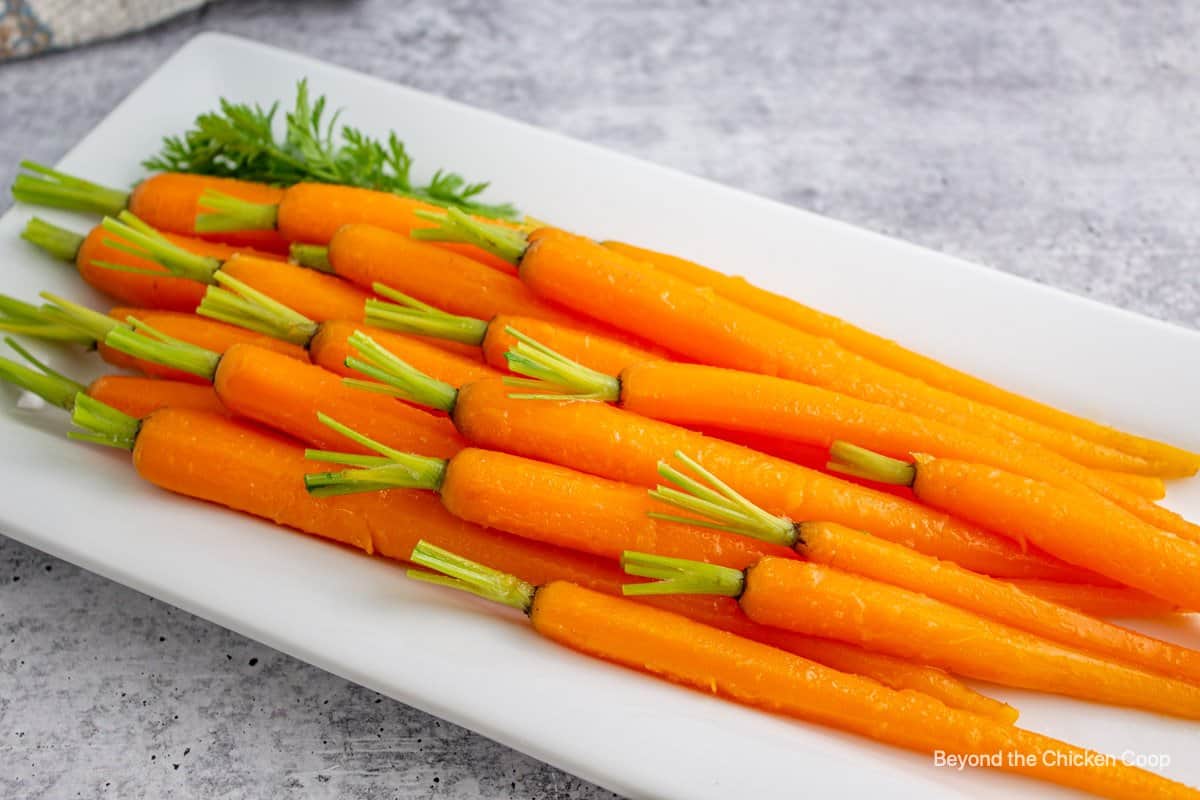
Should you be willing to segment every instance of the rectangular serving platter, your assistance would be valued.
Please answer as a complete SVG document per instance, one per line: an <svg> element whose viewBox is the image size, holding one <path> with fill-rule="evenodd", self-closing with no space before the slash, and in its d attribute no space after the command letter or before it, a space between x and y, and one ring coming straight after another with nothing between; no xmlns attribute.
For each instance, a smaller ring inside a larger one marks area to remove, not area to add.
<svg viewBox="0 0 1200 800"><path fill-rule="evenodd" d="M746 709L569 652L539 640L520 619L476 600L407 581L395 565L160 491L139 481L123 455L69 442L61 413L18 408L14 391L0 393L0 532L394 698L474 730L627 796L694 800L818 796L957 797L1072 796L1045 786L984 771L937 769L928 756L905 753L832 731ZM377 134L395 128L425 168L443 166L493 182L489 197L515 200L527 212L599 238L620 238L690 256L853 320L1016 390L1109 422L1200 450L1200 332L1161 323L391 83L234 37L206 33L190 41L63 158L61 168L112 185L130 185L141 176L138 160L221 98L266 103L291 96L299 77L346 109L345 120ZM1200 786L1196 724L1023 692L980 687L1019 706L1026 727L1111 753L1167 754L1170 777ZM70 269L49 261L17 238L33 208L15 207L0 220L1 292L31 300L43 288L102 306ZM87 356L38 347L56 366L83 376L99 374L102 366ZM1154 634L1196 644L1200 626L1194 620L1139 624ZM1200 480L1171 490L1170 507L1200 519ZM36 213L82 231L95 220L38 209Z"/></svg>

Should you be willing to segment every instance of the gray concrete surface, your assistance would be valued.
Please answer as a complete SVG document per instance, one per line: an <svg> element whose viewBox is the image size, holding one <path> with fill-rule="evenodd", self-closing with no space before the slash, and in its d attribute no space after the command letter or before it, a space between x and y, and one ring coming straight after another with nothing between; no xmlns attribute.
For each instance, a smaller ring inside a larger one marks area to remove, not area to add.
<svg viewBox="0 0 1200 800"><path fill-rule="evenodd" d="M538 0L478 2L279 2L221 3L138 37L0 68L0 180L7 185L19 156L53 161L190 36L205 29L236 33L393 79L1176 323L1200 326L1200 48L1200 5L1183 2L960 2L956 0L700 3L649 0L563 4ZM139 595L0 537L0 797L221 797L602 798L609 793Z"/></svg>

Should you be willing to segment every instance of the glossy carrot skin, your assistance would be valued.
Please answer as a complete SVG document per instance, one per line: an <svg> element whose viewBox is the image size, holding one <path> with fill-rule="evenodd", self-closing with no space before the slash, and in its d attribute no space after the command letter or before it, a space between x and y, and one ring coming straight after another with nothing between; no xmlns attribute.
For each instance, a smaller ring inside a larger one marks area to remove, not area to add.
<svg viewBox="0 0 1200 800"><path fill-rule="evenodd" d="M252 344L301 361L307 361L308 357L303 348L260 334L190 313L123 307L109 310L109 316L123 322L133 317L170 336L218 353L223 353L235 344ZM149 376L193 383L205 383L204 379L189 373L136 358L98 342L97 351L105 361L115 366L140 372Z"/></svg>
<svg viewBox="0 0 1200 800"><path fill-rule="evenodd" d="M839 522L982 573L1000 577L1032 577L1095 583L1092 574L1069 566L1034 549L1026 551L1012 541L899 497L857 486L733 444L716 440L601 403L514 400L508 397L509 389L496 380L474 382L461 388L453 418L460 432L474 445L555 463L607 478L648 487L659 484L658 461L681 449L757 505L795 520L816 519Z"/></svg>
<svg viewBox="0 0 1200 800"><path fill-rule="evenodd" d="M477 349L468 349L477 356L472 358L445 349L426 337L415 337L358 323L334 320L322 323L309 345L309 352L312 362L332 372L345 376L362 377L360 373L345 366L346 358L358 355L347 340L357 331L365 333L390 352L423 373L455 385L492 377L499 377L499 373L479 361Z"/></svg>
<svg viewBox="0 0 1200 800"><path fill-rule="evenodd" d="M462 448L463 442L446 419L425 412L386 396L362 391L343 385L341 377L324 369L251 345L235 345L222 356L212 383L223 404L232 412L319 448L364 453L368 451L322 424L316 416L322 412L368 436L398 449L435 457L448 458Z"/></svg>
<svg viewBox="0 0 1200 800"><path fill-rule="evenodd" d="M1090 440L1148 460L1175 464L1180 475L1194 474L1200 466L1200 455L1105 426L1009 391L903 347L897 343L785 297L754 286L743 278L727 275L681 258L618 242L604 242L605 247L673 275L695 285L705 287L742 306L813 335L830 338L847 348L880 364L902 372L933 386L1081 436Z"/></svg>
<svg viewBox="0 0 1200 800"><path fill-rule="evenodd" d="M957 607L1076 650L1119 661L1144 670L1200 685L1200 652L1179 646L1098 620L1066 606L1057 605L1022 591L1011 583L982 576L869 535L829 523L816 522L801 525L802 544L796 549L806 559L841 571L887 583Z"/></svg>
<svg viewBox="0 0 1200 800"><path fill-rule="evenodd" d="M161 409L170 408L205 412L218 415L228 415L211 386L177 381L118 375L104 375L92 382L86 391L90 397L133 417L141 418Z"/></svg>
<svg viewBox="0 0 1200 800"><path fill-rule="evenodd" d="M1086 757L1084 750L974 714L948 708L917 693L895 692L872 681L840 673L768 646L747 641L671 613L603 595L568 583L556 581L537 590L530 618L537 633L581 652L747 705L856 733L882 742L922 752L979 753L1020 752L1028 758L1004 759L1004 769L1114 798L1193 797L1197 794L1181 785L1118 762ZM1044 753L1077 759L1084 766L1066 767Z"/></svg>
<svg viewBox="0 0 1200 800"><path fill-rule="evenodd" d="M205 191L212 190L254 203L279 203L284 192L276 187L234 179L181 173L159 173L140 182L130 196L128 207L131 212L153 227L162 231L275 252L286 253L288 243L274 231L251 231L208 233L196 233L195 218L201 212L200 197Z"/></svg>
<svg viewBox="0 0 1200 800"><path fill-rule="evenodd" d="M778 557L794 557L792 550L728 533L648 518L648 512L662 510L643 488L504 453L468 447L450 459L440 491L443 504L455 515L479 525L616 560L628 549L702 561L742 569L768 554Z"/></svg>
<svg viewBox="0 0 1200 800"><path fill-rule="evenodd" d="M631 366L643 362L670 359L667 352L651 345L643 346L557 324L553 322L532 317L501 314L491 319L481 346L484 360L496 370L509 371L505 354L517 344L517 340L505 331L510 326L569 359L601 372L614 375Z"/></svg>
<svg viewBox="0 0 1200 800"><path fill-rule="evenodd" d="M1158 530L1126 514L1118 513L1107 502L992 468L954 460L918 456L913 490L925 502L969 520L989 519L997 531L1020 531L1026 540L1072 563L1188 609L1200 608L1200 545Z"/></svg>
<svg viewBox="0 0 1200 800"><path fill-rule="evenodd" d="M1102 586L1031 579L1012 579L1008 581L1021 590L1051 602L1078 610L1093 617L1134 619L1162 617L1183 612L1179 606L1146 593L1126 587L1116 586Z"/></svg>
<svg viewBox="0 0 1200 800"><path fill-rule="evenodd" d="M1122 486L1141 495L1148 500L1154 501L1163 499L1166 495L1166 485L1164 480L1158 477L1102 470L1092 470L1104 479Z"/></svg>
<svg viewBox="0 0 1200 800"><path fill-rule="evenodd" d="M796 381L735 370L692 364L644 361L621 372L621 404L636 413L692 427L722 425L751 434L778 437L824 448L839 440L853 442L878 452L902 459L915 452L988 464L1076 491L1101 495L1142 520L1190 539L1200 540L1200 528L1123 485L1115 484L1060 455L1036 445L1006 443L941 422Z"/></svg>
<svg viewBox="0 0 1200 800"><path fill-rule="evenodd" d="M1001 684L1159 712L1191 719L1200 719L1200 686L1156 675L1052 642L903 588L863 578L802 560L765 558L746 572L745 587L738 601L750 619L761 624L849 642L894 655L937 666L963 676Z"/></svg>
<svg viewBox="0 0 1200 800"><path fill-rule="evenodd" d="M631 261L587 240L557 231L535 232L520 264L520 279L538 295L634 335L651 340L697 363L756 372L800 381L933 418L1005 441L1035 441L1086 466L1161 475L1163 467L934 388L854 354L830 340L803 333L673 276Z"/></svg>

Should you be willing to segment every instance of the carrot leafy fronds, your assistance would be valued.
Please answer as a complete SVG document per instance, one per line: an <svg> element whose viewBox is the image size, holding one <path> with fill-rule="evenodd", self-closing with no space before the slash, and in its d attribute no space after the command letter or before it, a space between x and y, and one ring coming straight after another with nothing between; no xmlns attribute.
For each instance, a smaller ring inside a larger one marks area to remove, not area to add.
<svg viewBox="0 0 1200 800"><path fill-rule="evenodd" d="M528 246L528 238L522 231L476 219L460 210L451 207L444 213L417 211L415 216L436 223L436 227L415 229L409 234L413 239L424 241L467 243L473 245L515 265L519 263Z"/></svg>
<svg viewBox="0 0 1200 800"><path fill-rule="evenodd" d="M328 114L325 96L311 100L306 79L298 83L294 108L285 114L282 139L275 132L279 103L266 107L220 100L219 110L201 113L183 135L165 137L160 152L142 163L147 169L213 175L286 186L301 182L343 184L416 198L435 205L461 208L473 214L497 218L513 218L518 214L512 205L482 203L479 198L489 184L469 182L455 173L438 170L426 185L414 184L411 174L413 159L394 131L382 142L353 127L339 124L340 111Z"/></svg>
<svg viewBox="0 0 1200 800"><path fill-rule="evenodd" d="M625 550L621 557L621 565L626 573L634 576L657 579L650 582L624 584L622 588L623 594L631 596L685 594L701 594L739 597L744 589L744 573L740 570L696 561Z"/></svg>
<svg viewBox="0 0 1200 800"><path fill-rule="evenodd" d="M676 451L675 457L700 479L690 477L664 461L658 461L658 473L679 488L660 485L649 492L651 497L672 507L688 512L695 516L687 516L648 512L652 518L710 528L750 537L785 546L793 546L798 540L797 526L787 518L770 514L751 502L681 451Z"/></svg>
<svg viewBox="0 0 1200 800"><path fill-rule="evenodd" d="M505 377L504 382L507 386L536 390L535 392L509 394L512 399L533 400L569 400L615 402L620 399L621 387L619 378L591 369L569 359L508 325L504 331L518 340L517 344L504 355L510 369L526 378Z"/></svg>
<svg viewBox="0 0 1200 800"><path fill-rule="evenodd" d="M904 486L912 486L916 476L916 468L912 463L888 457L844 441L838 441L833 443L830 449L830 460L827 464L828 470L855 477L885 483Z"/></svg>
<svg viewBox="0 0 1200 800"><path fill-rule="evenodd" d="M114 215L126 208L129 198L128 192L87 181L32 161L20 161L20 166L25 172L18 175L11 189L14 200L42 206L110 215Z"/></svg>
<svg viewBox="0 0 1200 800"><path fill-rule="evenodd" d="M378 454L374 456L310 449L305 451L306 459L349 466L355 469L307 474L304 479L306 489L311 495L321 497L375 491L393 488L423 489L435 491L440 489L445 476L446 460L403 452L387 446L319 412L318 418L321 423L351 440Z"/></svg>
<svg viewBox="0 0 1200 800"><path fill-rule="evenodd" d="M139 420L88 396L81 392L75 396L72 418L74 424L84 429L84 432L72 431L67 435L73 439L131 451L134 446L140 426Z"/></svg>
<svg viewBox="0 0 1200 800"><path fill-rule="evenodd" d="M482 344L488 328L488 322L478 319L450 314L376 282L373 287L375 293L395 302L372 299L366 300L364 321L368 324L381 328L412 334L432 337L477 346Z"/></svg>
<svg viewBox="0 0 1200 800"><path fill-rule="evenodd" d="M457 401L457 389L451 385L421 372L399 358L361 331L357 331L349 337L348 342L362 357L348 357L345 362L346 366L364 374L378 383L347 378L342 382L357 388L389 394L429 408L451 412Z"/></svg>
<svg viewBox="0 0 1200 800"><path fill-rule="evenodd" d="M468 592L477 596L518 609L525 613L530 613L536 589L533 585L512 575L495 570L422 540L415 547L410 558L413 563L426 567L429 571L410 569L407 573L411 578Z"/></svg>
<svg viewBox="0 0 1200 800"><path fill-rule="evenodd" d="M213 275L217 285L208 287L204 297L197 309L198 314L301 346L307 346L317 332L319 326L316 322L237 279L223 272L218 272Z"/></svg>

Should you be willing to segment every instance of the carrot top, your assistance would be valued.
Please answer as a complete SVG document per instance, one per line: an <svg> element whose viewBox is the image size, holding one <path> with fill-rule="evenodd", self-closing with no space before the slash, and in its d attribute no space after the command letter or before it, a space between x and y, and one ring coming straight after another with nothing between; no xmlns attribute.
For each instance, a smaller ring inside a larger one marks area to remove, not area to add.
<svg viewBox="0 0 1200 800"><path fill-rule="evenodd" d="M112 215L120 213L128 204L130 193L122 190L108 187L82 179L29 160L22 160L19 167L27 172L18 175L12 186L12 195L16 201L50 207Z"/></svg>
<svg viewBox="0 0 1200 800"><path fill-rule="evenodd" d="M29 220L19 236L59 260L74 262L86 238L85 236L65 228L53 224L35 216Z"/></svg>
<svg viewBox="0 0 1200 800"><path fill-rule="evenodd" d="M218 271L212 276L216 284L208 287L204 297L197 309L198 314L304 347L309 344L320 328L317 322L224 272Z"/></svg>
<svg viewBox="0 0 1200 800"><path fill-rule="evenodd" d="M94 345L98 337L65 312L63 304L77 308L84 314L81 318L92 319L91 314L117 325L113 319L84 307L55 298L55 302L39 307L11 297L0 295L0 331L58 342ZM51 298L54 296L43 294L43 297ZM108 332L106 327L101 334Z"/></svg>
<svg viewBox="0 0 1200 800"><path fill-rule="evenodd" d="M212 381L221 358L221 354L170 336L133 317L128 317L128 325L116 325L104 338L105 344L116 350L143 360L173 368Z"/></svg>
<svg viewBox="0 0 1200 800"><path fill-rule="evenodd" d="M140 421L81 392L75 396L71 422L84 430L67 433L70 438L125 450L132 451L140 428Z"/></svg>
<svg viewBox="0 0 1200 800"><path fill-rule="evenodd" d="M418 217L436 223L437 227L412 230L410 235L413 239L424 241L465 243L473 245L514 265L519 263L529 244L527 235L518 229L481 221L455 208L448 208L444 214L425 211L414 212Z"/></svg>
<svg viewBox="0 0 1200 800"><path fill-rule="evenodd" d="M482 346L488 329L488 322L471 317L455 315L425 303L380 283L374 283L371 290L393 302L371 298L366 301L364 320L367 324L381 328L405 333L429 336L474 346Z"/></svg>
<svg viewBox="0 0 1200 800"><path fill-rule="evenodd" d="M505 385L535 390L530 393L514 393L509 396L516 399L580 400L585 401L618 402L621 394L621 383L619 378L591 369L565 357L509 325L504 330L518 342L505 356L510 369L525 378L505 377Z"/></svg>
<svg viewBox="0 0 1200 800"><path fill-rule="evenodd" d="M410 558L413 563L425 567L430 571L411 569L406 574L411 578L467 592L491 601L518 609L527 615L531 612L537 587L512 575L488 567L421 540L415 546Z"/></svg>
<svg viewBox="0 0 1200 800"><path fill-rule="evenodd" d="M206 189L199 198L199 206L209 211L198 213L195 220L195 230L199 233L215 233L258 230L275 230L277 226L279 205L275 203L257 203L245 200L211 189Z"/></svg>
<svg viewBox="0 0 1200 800"><path fill-rule="evenodd" d="M362 357L348 357L344 365L366 375L374 381L365 381L344 377L343 383L365 390L389 394L419 405L451 413L457 402L458 390L450 384L436 379L421 372L393 354L370 337L358 330L347 341Z"/></svg>
<svg viewBox="0 0 1200 800"><path fill-rule="evenodd" d="M445 478L448 461L444 459L422 456L389 447L342 424L322 413L317 413L320 422L378 455L374 456L312 449L305 450L306 459L354 467L354 469L335 472L331 471L306 474L304 480L308 493L316 497L323 497L377 491L390 488L421 489L439 491Z"/></svg>
<svg viewBox="0 0 1200 800"><path fill-rule="evenodd" d="M854 477L901 486L911 486L916 478L916 469L913 463L885 456L844 441L835 441L830 448L830 460L826 466L829 470Z"/></svg>
<svg viewBox="0 0 1200 800"><path fill-rule="evenodd" d="M630 596L698 594L723 596L739 598L745 589L745 572L741 570L684 559L625 550L621 558L621 564L626 573L634 576L656 579L648 582L625 584L622 588L623 594Z"/></svg>
<svg viewBox="0 0 1200 800"><path fill-rule="evenodd" d="M324 245L293 243L289 247L289 255L291 260L303 267L330 274L336 274L329 258L329 247Z"/></svg>
<svg viewBox="0 0 1200 800"><path fill-rule="evenodd" d="M172 276L202 283L212 283L214 274L221 268L223 262L219 259L193 253L181 247L128 211L121 211L116 218L106 216L101 223L103 229L121 238L105 240L104 244L134 256L152 261L163 267ZM93 261L96 265L120 271L133 272L161 277L161 273L103 261Z"/></svg>
<svg viewBox="0 0 1200 800"><path fill-rule="evenodd" d="M13 339L6 337L5 341L29 366L4 358L0 358L0 381L8 382L39 396L52 405L70 411L74 408L75 398L80 394L86 392L87 387L54 370L27 351Z"/></svg>

